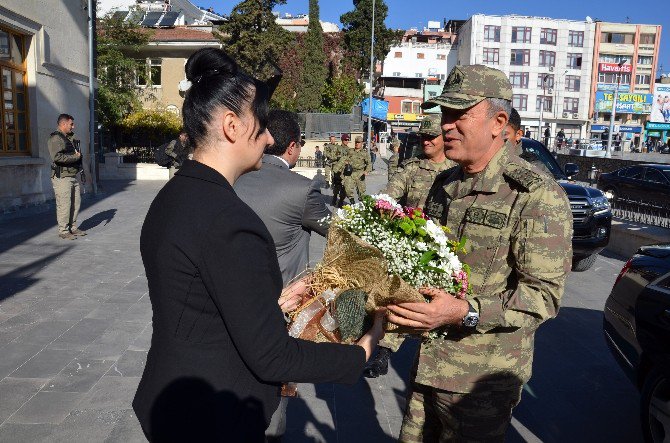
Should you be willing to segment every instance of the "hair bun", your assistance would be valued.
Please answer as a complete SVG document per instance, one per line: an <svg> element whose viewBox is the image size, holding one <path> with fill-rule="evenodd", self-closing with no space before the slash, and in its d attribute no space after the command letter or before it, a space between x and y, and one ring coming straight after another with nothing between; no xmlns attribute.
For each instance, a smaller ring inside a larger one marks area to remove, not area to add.
<svg viewBox="0 0 670 443"><path fill-rule="evenodd" d="M215 75L221 75L225 77L235 76L239 68L236 62L221 49L213 48L204 48L197 51L190 56L185 67L186 78L194 83L198 83L202 78Z"/></svg>

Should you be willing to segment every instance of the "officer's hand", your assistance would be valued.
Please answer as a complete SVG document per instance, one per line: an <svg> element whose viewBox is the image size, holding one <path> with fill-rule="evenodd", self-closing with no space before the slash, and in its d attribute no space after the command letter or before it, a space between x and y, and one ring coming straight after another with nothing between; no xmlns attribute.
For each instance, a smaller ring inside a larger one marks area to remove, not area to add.
<svg viewBox="0 0 670 443"><path fill-rule="evenodd" d="M278 301L280 308L284 313L291 312L298 308L301 303L303 295L308 291L306 279L301 279L291 284L283 289Z"/></svg>
<svg viewBox="0 0 670 443"><path fill-rule="evenodd" d="M463 318L469 313L469 306L467 300L457 299L452 295L443 290L435 288L422 288L418 291L432 300L428 303L413 302L395 304L387 307L389 311L388 320L396 324L413 328L419 331L429 331L445 325L461 325Z"/></svg>
<svg viewBox="0 0 670 443"><path fill-rule="evenodd" d="M81 152L79 151L75 151L76 158L77 157L81 157Z"/></svg>

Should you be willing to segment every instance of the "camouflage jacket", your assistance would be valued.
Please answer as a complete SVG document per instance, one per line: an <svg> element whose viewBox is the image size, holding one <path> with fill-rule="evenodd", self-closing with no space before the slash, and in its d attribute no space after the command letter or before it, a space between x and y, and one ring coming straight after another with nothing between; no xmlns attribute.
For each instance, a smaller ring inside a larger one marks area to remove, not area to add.
<svg viewBox="0 0 670 443"><path fill-rule="evenodd" d="M347 148L341 145L336 144L326 143L324 146L324 157L326 161L326 164L331 165L339 160L346 152Z"/></svg>
<svg viewBox="0 0 670 443"><path fill-rule="evenodd" d="M343 171L345 165L350 164L353 168L352 176L360 177L364 172L371 172L372 168L371 158L368 152L364 149L358 150L351 148L348 153L339 160L338 171ZM335 171L335 166L333 168Z"/></svg>
<svg viewBox="0 0 670 443"><path fill-rule="evenodd" d="M388 166L388 181L390 182L393 176L399 169L399 156L397 153L393 153L389 159Z"/></svg>
<svg viewBox="0 0 670 443"><path fill-rule="evenodd" d="M531 374L535 330L543 321L556 316L571 263L572 248L571 244L572 216L568 199L561 187L551 178L538 172L511 151L511 146L499 151L481 173L468 176L458 166L439 175L425 205L426 214L450 229L454 237L467 237L467 253L459 258L471 267L471 285L473 293L469 301L480 314L480 322L474 331L459 327L452 327L447 338L423 344L420 351L415 382L446 390L465 393L478 389L497 390L517 388L528 380Z"/></svg>
<svg viewBox="0 0 670 443"><path fill-rule="evenodd" d="M332 161L332 172L338 174L342 173L348 157L353 148L346 147L343 145L337 145L338 149L337 154L337 158Z"/></svg>
<svg viewBox="0 0 670 443"><path fill-rule="evenodd" d="M456 166L456 163L447 159L440 163L436 163L432 162L426 158L412 158L403 162L396 172L390 179L383 193L387 194L399 201L402 205L412 207L423 207L426 199L433 183L438 174L443 171Z"/></svg>

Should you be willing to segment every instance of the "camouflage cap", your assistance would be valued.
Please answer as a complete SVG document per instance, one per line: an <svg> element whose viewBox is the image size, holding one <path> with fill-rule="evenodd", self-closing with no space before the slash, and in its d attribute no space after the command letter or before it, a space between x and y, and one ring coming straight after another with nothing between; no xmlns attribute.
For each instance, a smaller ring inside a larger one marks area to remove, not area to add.
<svg viewBox="0 0 670 443"><path fill-rule="evenodd" d="M442 135L441 124L441 114L427 114L422 121L418 133L420 135L427 135L432 137L436 137Z"/></svg>
<svg viewBox="0 0 670 443"><path fill-rule="evenodd" d="M363 140L362 136L356 136L354 142L357 143L362 143L363 141Z"/></svg>
<svg viewBox="0 0 670 443"><path fill-rule="evenodd" d="M422 104L423 110L437 106L442 106L453 109L467 109L487 98L498 98L512 101L512 87L507 77L502 71L482 65L471 65L465 66L457 65L450 72L443 89L442 94Z"/></svg>

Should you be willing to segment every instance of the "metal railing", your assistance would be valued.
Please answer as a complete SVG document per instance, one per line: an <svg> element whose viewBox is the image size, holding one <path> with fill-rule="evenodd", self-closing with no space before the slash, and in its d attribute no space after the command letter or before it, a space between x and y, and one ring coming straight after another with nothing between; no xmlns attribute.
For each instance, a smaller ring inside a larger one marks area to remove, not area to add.
<svg viewBox="0 0 670 443"><path fill-rule="evenodd" d="M621 219L638 223L666 228L670 228L670 205L665 204L660 204L655 202L628 200L619 198L610 202L612 207L612 215Z"/></svg>
<svg viewBox="0 0 670 443"><path fill-rule="evenodd" d="M146 146L137 146L135 147L129 147L117 149L117 153L118 152L123 155L123 163L133 164L142 163L155 163L155 159L154 154L156 147Z"/></svg>
<svg viewBox="0 0 670 443"><path fill-rule="evenodd" d="M315 158L311 157L307 156L309 157L300 157L296 163L296 167L315 168L322 168L324 167L323 160L316 160Z"/></svg>

